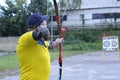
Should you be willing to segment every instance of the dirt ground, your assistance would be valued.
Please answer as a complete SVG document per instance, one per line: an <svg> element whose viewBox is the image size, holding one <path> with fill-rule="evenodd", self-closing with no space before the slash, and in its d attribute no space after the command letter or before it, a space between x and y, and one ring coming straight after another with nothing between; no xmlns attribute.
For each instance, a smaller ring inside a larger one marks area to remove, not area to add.
<svg viewBox="0 0 120 80"><path fill-rule="evenodd" d="M72 56L68 58L64 58L63 61L63 67L62 80L120 80L119 75L120 77L120 62L118 57L118 53L103 53L105 54L104 61L103 60L102 52L100 51L98 52L96 52L88 53L80 55ZM19 80L19 70L15 71L14 70L12 71L7 72L3 73L2 72L2 76L4 74L4 78L1 78L0 80ZM56 60L52 62L51 63L51 75L49 80L57 80L58 76L58 69L59 65L58 67L58 61ZM1 72L0 74L1 75Z"/></svg>

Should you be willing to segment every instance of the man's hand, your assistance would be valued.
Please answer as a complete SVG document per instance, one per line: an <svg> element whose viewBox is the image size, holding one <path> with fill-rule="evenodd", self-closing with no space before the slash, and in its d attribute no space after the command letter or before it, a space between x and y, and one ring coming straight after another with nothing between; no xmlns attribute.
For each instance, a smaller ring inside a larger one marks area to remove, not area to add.
<svg viewBox="0 0 120 80"><path fill-rule="evenodd" d="M33 38L36 40L41 40L39 39L44 38L46 40L48 40L50 36L50 33L47 27L37 27L33 32Z"/></svg>
<svg viewBox="0 0 120 80"><path fill-rule="evenodd" d="M50 33L48 29L49 28L44 28L43 32L42 33L42 37L45 38L43 39L47 41L50 37Z"/></svg>
<svg viewBox="0 0 120 80"><path fill-rule="evenodd" d="M61 42L62 44L63 38L57 38L55 41L55 42L58 46Z"/></svg>
<svg viewBox="0 0 120 80"><path fill-rule="evenodd" d="M50 44L49 49L53 49L57 47L61 42L62 44L63 38L57 38L54 42L50 41Z"/></svg>

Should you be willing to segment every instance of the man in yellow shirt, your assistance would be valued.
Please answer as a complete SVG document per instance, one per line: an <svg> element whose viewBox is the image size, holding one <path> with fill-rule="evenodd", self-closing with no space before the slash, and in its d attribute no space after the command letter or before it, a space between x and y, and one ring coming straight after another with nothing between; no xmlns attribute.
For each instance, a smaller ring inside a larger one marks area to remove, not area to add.
<svg viewBox="0 0 120 80"><path fill-rule="evenodd" d="M52 42L53 41L48 41L50 34L50 33L47 27L46 21L48 18L48 16L44 16L37 14L39 13L35 13L29 16L27 24L28 24L28 32L25 33L19 38L17 48L16 46L16 50L20 66L20 80L49 80L50 72L50 57L49 50L47 49L51 48L54 48L60 44L62 42L63 38L57 38L56 41Z"/></svg>

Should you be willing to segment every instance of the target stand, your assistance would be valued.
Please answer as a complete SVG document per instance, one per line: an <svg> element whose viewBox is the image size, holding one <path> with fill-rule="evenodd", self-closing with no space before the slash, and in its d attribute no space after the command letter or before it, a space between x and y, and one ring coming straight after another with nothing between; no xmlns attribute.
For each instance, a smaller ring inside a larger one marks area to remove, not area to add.
<svg viewBox="0 0 120 80"><path fill-rule="evenodd" d="M105 61L105 54L108 53L115 53L116 51L118 58L119 62L120 61L120 57L119 48L119 43L118 36L104 36L102 39L102 60Z"/></svg>

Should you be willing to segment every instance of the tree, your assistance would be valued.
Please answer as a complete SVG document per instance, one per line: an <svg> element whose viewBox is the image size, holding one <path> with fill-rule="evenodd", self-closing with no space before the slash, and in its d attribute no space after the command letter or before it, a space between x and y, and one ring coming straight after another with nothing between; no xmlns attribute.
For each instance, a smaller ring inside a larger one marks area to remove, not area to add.
<svg viewBox="0 0 120 80"><path fill-rule="evenodd" d="M16 0L13 2L9 0L6 0L6 5L8 6L0 6L1 11L0 22L0 30L1 30L0 32L1 36L17 36L22 34L26 31L27 27L26 27L27 25L26 24L27 18L29 14L27 10L26 0Z"/></svg>
<svg viewBox="0 0 120 80"><path fill-rule="evenodd" d="M47 10L47 0L31 0L31 3L29 4L27 4L27 0L6 0L5 2L7 6L1 6L0 4L0 15L1 13L0 18L0 36L19 36L25 32L27 31L27 19L30 14L35 12L43 14L46 14Z"/></svg>
<svg viewBox="0 0 120 80"><path fill-rule="evenodd" d="M54 8L53 9L52 3L53 2L49 1L47 3L47 14L51 14L52 13Z"/></svg>
<svg viewBox="0 0 120 80"><path fill-rule="evenodd" d="M80 9L82 1L83 0L64 0L64 1L66 4L67 9L70 10L76 9Z"/></svg>
<svg viewBox="0 0 120 80"><path fill-rule="evenodd" d="M66 2L65 4L64 0L61 0L60 5L60 9L62 9L66 8Z"/></svg>
<svg viewBox="0 0 120 80"><path fill-rule="evenodd" d="M30 8L32 12L36 12L40 14L46 14L47 12L47 0L31 0Z"/></svg>
<svg viewBox="0 0 120 80"><path fill-rule="evenodd" d="M73 8L76 9L80 9L82 1L83 0L73 0Z"/></svg>

